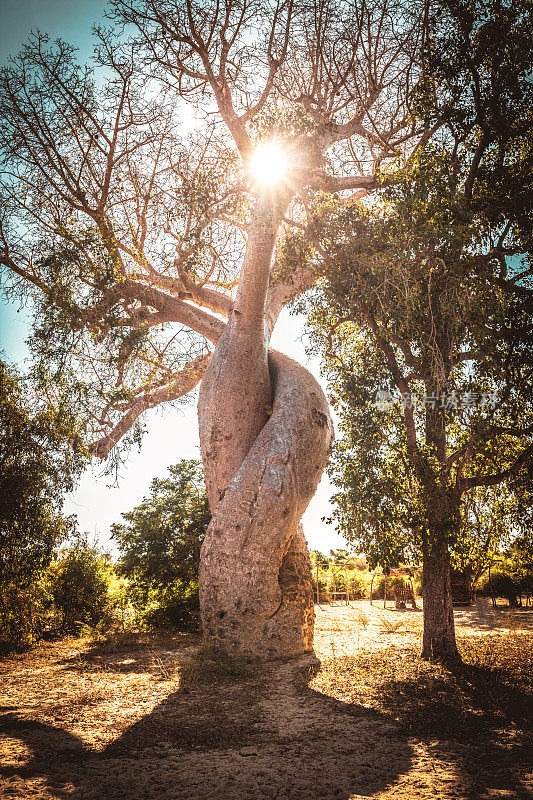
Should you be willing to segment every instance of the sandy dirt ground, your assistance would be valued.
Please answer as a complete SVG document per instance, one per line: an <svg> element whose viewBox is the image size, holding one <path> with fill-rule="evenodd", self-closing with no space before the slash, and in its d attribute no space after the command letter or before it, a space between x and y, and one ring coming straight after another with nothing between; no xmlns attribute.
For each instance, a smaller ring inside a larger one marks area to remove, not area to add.
<svg viewBox="0 0 533 800"><path fill-rule="evenodd" d="M506 728L498 742L445 740L413 736L393 716L361 703L343 702L317 690L300 676L308 662L274 663L265 668L251 668L237 680L220 680L203 684L189 678L200 654L198 638L182 635L133 646L127 637L117 643L89 643L74 639L42 645L31 652L0 661L0 797L5 798L74 798L78 800L145 800L234 800L262 798L281 800L347 800L399 798L477 800L532 797L533 775L511 757L513 733ZM418 640L422 621L421 612L383 610L381 602L317 607L316 653L323 660L388 648L404 648ZM459 631L471 636L533 626L533 611L513 612L495 611L483 603L472 609L457 609Z"/></svg>

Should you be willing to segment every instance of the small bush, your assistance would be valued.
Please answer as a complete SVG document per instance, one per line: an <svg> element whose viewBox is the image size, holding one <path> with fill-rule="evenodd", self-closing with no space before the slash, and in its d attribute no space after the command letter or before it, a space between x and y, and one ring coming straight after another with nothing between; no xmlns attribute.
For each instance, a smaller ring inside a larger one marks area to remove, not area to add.
<svg viewBox="0 0 533 800"><path fill-rule="evenodd" d="M493 596L506 598L511 608L521 604L523 597L527 598L533 594L533 578L529 575L513 575L503 571L497 570L493 571L489 582L488 572L483 575L477 583L476 594L488 597Z"/></svg>
<svg viewBox="0 0 533 800"><path fill-rule="evenodd" d="M342 592L346 591L346 576L344 571L335 571L335 573L332 572L330 579L329 590L334 591Z"/></svg>
<svg viewBox="0 0 533 800"><path fill-rule="evenodd" d="M51 567L52 592L54 603L61 615L63 631L78 632L85 626L94 627L110 618L112 607L109 591L111 575L111 568L102 558L96 549L89 546L85 539L80 539L63 557Z"/></svg>
<svg viewBox="0 0 533 800"><path fill-rule="evenodd" d="M349 594L351 599L356 600L363 599L366 595L366 583L360 575L354 574L353 573L348 575L348 584Z"/></svg>
<svg viewBox="0 0 533 800"><path fill-rule="evenodd" d="M151 629L168 630L174 628L187 631L198 631L200 616L198 582L194 580L188 583L178 580L158 594L152 593L151 599L142 617L144 624Z"/></svg>
<svg viewBox="0 0 533 800"><path fill-rule="evenodd" d="M392 576L387 579L386 585L387 587L387 600L394 600L394 592L396 588L400 589L406 585L408 585L406 581L400 577ZM378 580L374 581L372 595L373 593L373 599L384 599L385 579L383 577ZM414 585L414 590L416 594L417 592L416 579L413 581Z"/></svg>
<svg viewBox="0 0 533 800"><path fill-rule="evenodd" d="M493 594L497 597L506 597L510 606L515 608L518 604L518 599L521 593L520 590L519 582L514 580L509 576L504 574L501 574L496 576L494 580L491 581L491 589Z"/></svg>
<svg viewBox="0 0 533 800"><path fill-rule="evenodd" d="M359 610L355 618L355 622L357 625L365 630L368 626L369 622L369 617L363 611Z"/></svg>
<svg viewBox="0 0 533 800"><path fill-rule="evenodd" d="M380 624L383 633L388 634L395 634L399 632L403 632L403 620L392 620L385 616L380 619Z"/></svg>
<svg viewBox="0 0 533 800"><path fill-rule="evenodd" d="M385 582L385 578L381 577L380 579L374 581L372 593L374 599L384 599ZM387 579L386 583L387 591L387 598L392 599L394 595L394 587L399 581L401 584L401 579L392 577Z"/></svg>
<svg viewBox="0 0 533 800"><path fill-rule="evenodd" d="M322 570L319 570L318 578L319 596L320 602L326 602L328 597L330 578L329 571L326 572ZM312 580L314 596L316 601L317 578L316 573L317 571L313 571L312 576Z"/></svg>
<svg viewBox="0 0 533 800"><path fill-rule="evenodd" d="M412 579L413 586L414 590L416 596L422 596L422 574L418 569Z"/></svg>

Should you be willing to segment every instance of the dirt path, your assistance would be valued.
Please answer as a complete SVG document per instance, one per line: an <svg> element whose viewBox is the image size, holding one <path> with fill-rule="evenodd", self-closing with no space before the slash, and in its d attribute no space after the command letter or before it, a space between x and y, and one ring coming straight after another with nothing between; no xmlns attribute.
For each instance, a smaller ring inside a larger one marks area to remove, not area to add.
<svg viewBox="0 0 533 800"><path fill-rule="evenodd" d="M264 670L247 669L243 674L209 677L209 663L203 662L195 637L176 637L139 644L125 637L122 643L91 645L74 640L40 646L36 651L1 662L0 718L2 775L0 789L1 797L94 799L225 800L264 798L283 800L356 800L360 798L469 798L526 798L528 775L515 769L502 749L496 763L481 740L459 748L456 743L413 736L392 715L360 703L344 702L309 687L299 674L309 662L272 664ZM387 647L404 648L419 637L421 614L387 612L363 603L318 609L316 647L321 660L357 652L374 652Z"/></svg>

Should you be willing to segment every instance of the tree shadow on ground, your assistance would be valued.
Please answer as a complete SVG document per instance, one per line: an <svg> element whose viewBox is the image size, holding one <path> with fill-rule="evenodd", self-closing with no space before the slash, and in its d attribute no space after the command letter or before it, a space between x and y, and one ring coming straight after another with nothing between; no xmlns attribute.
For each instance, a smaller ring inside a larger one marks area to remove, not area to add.
<svg viewBox="0 0 533 800"><path fill-rule="evenodd" d="M102 752L89 751L79 738L60 728L32 721L25 721L10 713L0 717L0 728L6 736L22 740L32 753L30 761L15 772L26 781L45 775L49 794L63 798L68 783L77 788L67 796L75 798L158 798L162 800L240 800L244 798L286 798L292 800L345 800L354 795L374 795L390 786L411 767L412 751L407 739L386 715L329 698L308 688L303 690L294 663L277 663L243 681L205 686L185 685L128 728Z"/></svg>
<svg viewBox="0 0 533 800"><path fill-rule="evenodd" d="M504 606L493 607L488 598L478 598L472 606L454 608L455 624L461 628L470 629L481 632L508 629L533 630L533 609L524 607L517 609Z"/></svg>
<svg viewBox="0 0 533 800"><path fill-rule="evenodd" d="M476 800L483 797L532 798L519 776L531 771L533 703L532 694L512 685L504 671L463 664L456 668L451 679L390 681L381 685L379 708L395 717L407 737L412 737L424 743L436 758L452 764L464 798Z"/></svg>

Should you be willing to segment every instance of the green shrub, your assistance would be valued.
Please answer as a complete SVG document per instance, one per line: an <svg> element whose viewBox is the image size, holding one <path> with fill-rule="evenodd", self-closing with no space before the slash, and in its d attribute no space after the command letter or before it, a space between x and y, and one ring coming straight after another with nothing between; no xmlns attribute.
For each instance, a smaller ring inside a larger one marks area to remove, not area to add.
<svg viewBox="0 0 533 800"><path fill-rule="evenodd" d="M491 572L490 581L488 571L478 580L476 588L476 593L482 596L493 596L506 598L511 606L516 606L521 598L529 596L533 594L533 576L525 570L517 570L513 573L506 563Z"/></svg>
<svg viewBox="0 0 533 800"><path fill-rule="evenodd" d="M32 579L21 585L13 581L9 583L4 582L0 583L0 646L7 650L27 648L40 639L45 629L53 616L52 599L49 580L46 571L39 574L33 575Z"/></svg>
<svg viewBox="0 0 533 800"><path fill-rule="evenodd" d="M384 587L385 583L383 577L378 579L374 580L372 587L372 599L383 599L384 595ZM388 596L390 596L388 588ZM387 587L389 584L387 581Z"/></svg>
<svg viewBox="0 0 533 800"><path fill-rule="evenodd" d="M386 582L387 588L387 599L393 599L395 586L400 588L405 584L401 577L389 577ZM386 578L382 577L374 581L372 595L373 593L373 599L384 599L385 579Z"/></svg>
<svg viewBox="0 0 533 800"><path fill-rule="evenodd" d="M327 600L329 588L330 576L329 571L325 571L320 569L318 573L318 585L320 602L324 602ZM317 577L316 570L313 570L312 575L312 582L315 601L316 601Z"/></svg>
<svg viewBox="0 0 533 800"><path fill-rule="evenodd" d="M337 591L344 592L347 580L350 598L355 600L362 599L368 595L367 582L365 579L368 575L356 568L336 572L336 581ZM321 602L326 601L329 593L335 590L335 584L333 573L330 569L319 569L318 576L319 593ZM316 601L317 574L315 568L312 573L312 580L314 595Z"/></svg>
<svg viewBox="0 0 533 800"><path fill-rule="evenodd" d="M519 581L513 580L509 575L499 574L494 577L491 581L491 590L494 596L507 598L510 606L514 606L518 605L518 598L521 594Z"/></svg>
<svg viewBox="0 0 533 800"><path fill-rule="evenodd" d="M329 590L331 591L344 592L346 589L346 577L344 571L336 571L336 570L331 573L329 581Z"/></svg>
<svg viewBox="0 0 533 800"><path fill-rule="evenodd" d="M61 615L63 631L77 632L84 626L95 626L103 622L109 621L112 608L112 603L109 591L112 569L95 548L89 546L84 538L80 538L74 547L66 551L62 558L51 566L52 586L52 594L55 606Z"/></svg>
<svg viewBox="0 0 533 800"><path fill-rule="evenodd" d="M193 580L188 583L178 580L162 591L152 593L145 611L142 615L142 621L148 628L165 630L175 628L180 630L195 631L199 629L200 612L198 582Z"/></svg>
<svg viewBox="0 0 533 800"><path fill-rule="evenodd" d="M74 518L62 516L63 492L73 488L75 478L83 466L84 456L74 419L67 410L43 397L28 402L27 386L17 373L0 360L0 439L1 443L0 470L0 646L5 650L29 646L40 637L50 622L52 602L48 587L47 570L61 544L74 530Z"/></svg>

